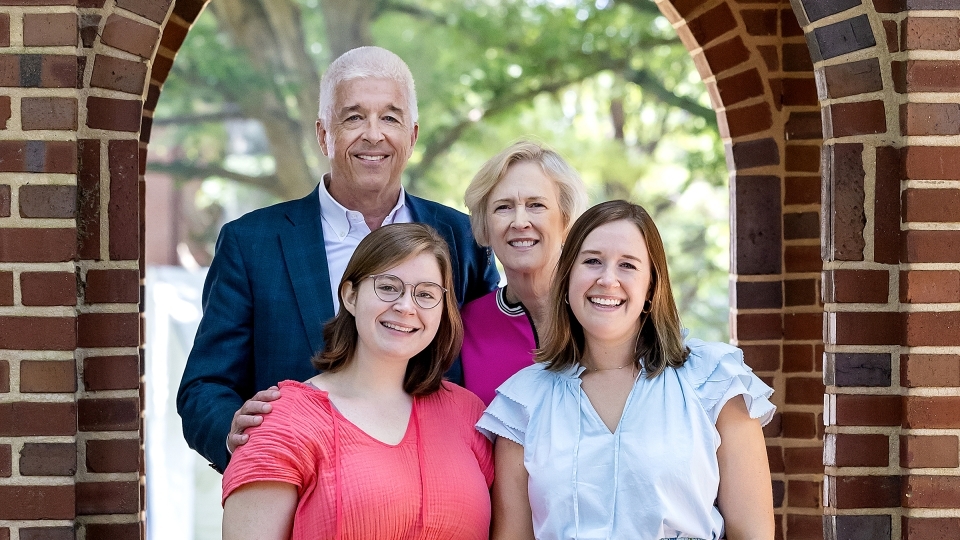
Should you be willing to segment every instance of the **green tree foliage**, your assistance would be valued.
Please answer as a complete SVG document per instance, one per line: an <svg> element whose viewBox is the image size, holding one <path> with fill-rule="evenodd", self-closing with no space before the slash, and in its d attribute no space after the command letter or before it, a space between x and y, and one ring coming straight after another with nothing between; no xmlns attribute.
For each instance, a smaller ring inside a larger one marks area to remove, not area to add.
<svg viewBox="0 0 960 540"><path fill-rule="evenodd" d="M699 336L715 339L727 338L727 191L723 152L713 111L687 51L651 0L214 0L192 29L177 58L157 108L149 168L170 173L182 181L204 179L199 205L217 204L230 193L234 200L254 200L251 206L301 196L312 189L327 164L316 146L314 128L318 74L340 52L368 43L392 49L408 62L416 80L420 107L420 136L403 181L409 191L460 208L465 187L484 161L508 143L521 137L540 139L561 152L583 174L594 202L623 197L644 205L655 216L667 246L674 286L684 321Z"/></svg>

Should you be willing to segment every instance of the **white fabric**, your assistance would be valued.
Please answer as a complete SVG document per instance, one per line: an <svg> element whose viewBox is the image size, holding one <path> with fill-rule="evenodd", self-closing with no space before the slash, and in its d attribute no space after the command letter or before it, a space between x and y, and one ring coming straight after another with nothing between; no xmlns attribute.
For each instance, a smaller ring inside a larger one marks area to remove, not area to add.
<svg viewBox="0 0 960 540"><path fill-rule="evenodd" d="M610 434L580 387L581 365L559 373L547 371L541 363L522 370L499 387L495 398L476 425L489 439L498 434L524 446L524 463L529 475L528 491L532 510L535 535L538 540L630 538L648 540L683 537L715 540L723 536L723 519L714 505L720 480L716 451L721 442L714 423L724 402L737 395L743 395L751 416L766 424L776 409L768 399L773 391L750 371L739 349L726 344L689 339L690 356L682 368L669 368L651 380L641 373L629 395L617 430Z"/></svg>
<svg viewBox="0 0 960 540"><path fill-rule="evenodd" d="M371 232L361 213L344 207L329 194L326 183L330 181L330 174L325 174L319 186L319 194L325 250L335 314L339 309L338 287L350 258L362 239ZM401 185L397 203L380 225L386 225L396 223L410 223L413 219L409 208L405 206L405 191Z"/></svg>

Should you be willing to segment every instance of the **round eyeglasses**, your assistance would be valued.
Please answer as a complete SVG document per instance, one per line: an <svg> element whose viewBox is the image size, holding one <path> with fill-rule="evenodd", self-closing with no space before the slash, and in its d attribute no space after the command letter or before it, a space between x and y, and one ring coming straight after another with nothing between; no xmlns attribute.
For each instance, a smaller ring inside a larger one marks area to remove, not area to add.
<svg viewBox="0 0 960 540"><path fill-rule="evenodd" d="M406 283L396 276L389 274L377 274L368 276L374 280L374 291L379 299L386 302L392 302L401 298L408 286L412 288L412 299L420 308L431 309L438 306L447 290L436 283L426 281L413 284Z"/></svg>

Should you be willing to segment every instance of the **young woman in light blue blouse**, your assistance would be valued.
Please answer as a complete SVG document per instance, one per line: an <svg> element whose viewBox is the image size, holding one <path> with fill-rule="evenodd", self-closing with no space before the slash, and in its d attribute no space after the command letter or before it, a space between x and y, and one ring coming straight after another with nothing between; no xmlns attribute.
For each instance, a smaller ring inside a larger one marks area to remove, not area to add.
<svg viewBox="0 0 960 540"><path fill-rule="evenodd" d="M625 201L609 201L589 209L573 226L561 253L554 286L552 323L546 330L536 364L521 371L504 383L476 426L495 442L496 475L493 490L493 539L685 539L772 540L774 531L771 482L761 428L774 414L770 389L744 364L741 350L729 345L685 338L670 286L664 249L655 224L643 208Z"/></svg>

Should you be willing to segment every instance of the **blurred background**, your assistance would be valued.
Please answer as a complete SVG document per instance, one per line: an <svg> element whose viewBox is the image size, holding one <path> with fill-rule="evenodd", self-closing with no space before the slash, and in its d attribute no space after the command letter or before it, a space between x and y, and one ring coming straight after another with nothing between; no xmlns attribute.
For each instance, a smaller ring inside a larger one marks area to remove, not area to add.
<svg viewBox="0 0 960 540"><path fill-rule="evenodd" d="M416 81L420 114L420 137L403 178L409 192L463 210L463 191L482 163L509 143L523 137L541 140L562 154L583 176L594 203L614 198L626 198L647 207L659 225L669 258L671 277L684 324L699 338L728 341L728 191L725 159L709 97L686 49L652 0L212 0L186 38L162 91L153 121L146 176L147 348L147 538L220 539L220 476L185 445L173 400L200 315L200 291L221 225L255 208L307 195L328 168L314 135L320 74L333 58L356 46L375 44L396 52L408 63Z"/></svg>

